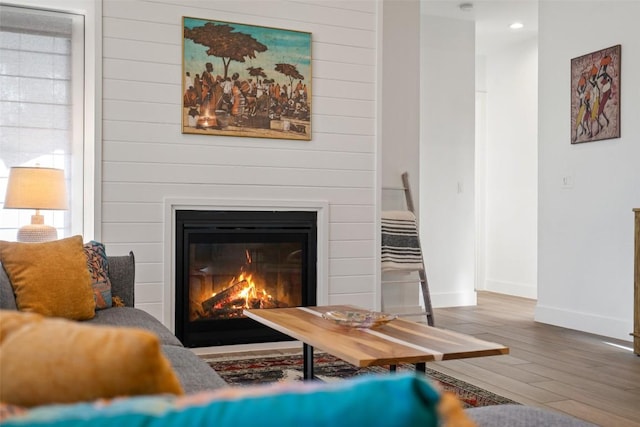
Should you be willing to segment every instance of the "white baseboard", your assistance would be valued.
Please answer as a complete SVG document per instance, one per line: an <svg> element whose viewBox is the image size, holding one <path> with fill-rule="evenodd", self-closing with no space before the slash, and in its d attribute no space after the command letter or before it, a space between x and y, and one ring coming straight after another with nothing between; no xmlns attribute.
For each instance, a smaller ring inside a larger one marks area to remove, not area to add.
<svg viewBox="0 0 640 427"><path fill-rule="evenodd" d="M427 323L427 317L422 306L420 305L405 305L403 306L392 306L384 307L383 311L387 313L391 313L397 315L403 319L420 323Z"/></svg>
<svg viewBox="0 0 640 427"><path fill-rule="evenodd" d="M534 285L512 282L499 281L495 280L486 280L484 290L504 294L526 298L533 299L537 299L537 287L534 283Z"/></svg>
<svg viewBox="0 0 640 427"><path fill-rule="evenodd" d="M440 293L430 293L432 308L460 307L458 306L473 306L477 305L477 296L475 291L468 291L464 292Z"/></svg>
<svg viewBox="0 0 640 427"><path fill-rule="evenodd" d="M417 305L406 305L384 306L383 311L387 313L391 313L399 315L417 313L424 311L422 307L416 304Z"/></svg>
<svg viewBox="0 0 640 427"><path fill-rule="evenodd" d="M535 321L603 336L631 342L630 334L633 329L633 325L629 322L614 318L594 315L590 313L578 312L561 308L537 305L535 309L534 317Z"/></svg>

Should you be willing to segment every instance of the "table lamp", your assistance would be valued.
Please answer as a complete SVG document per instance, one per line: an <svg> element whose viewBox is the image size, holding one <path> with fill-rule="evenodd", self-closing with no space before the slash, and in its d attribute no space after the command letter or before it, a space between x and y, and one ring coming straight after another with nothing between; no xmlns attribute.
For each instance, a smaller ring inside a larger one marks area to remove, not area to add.
<svg viewBox="0 0 640 427"><path fill-rule="evenodd" d="M40 213L40 209L47 210L64 210L68 209L68 203L64 175L64 170L44 167L11 167L9 176L4 204L4 208L17 209L36 209L35 215L31 216L31 224L21 227L18 231L17 240L21 242L43 242L57 239L57 229L44 223L44 218Z"/></svg>

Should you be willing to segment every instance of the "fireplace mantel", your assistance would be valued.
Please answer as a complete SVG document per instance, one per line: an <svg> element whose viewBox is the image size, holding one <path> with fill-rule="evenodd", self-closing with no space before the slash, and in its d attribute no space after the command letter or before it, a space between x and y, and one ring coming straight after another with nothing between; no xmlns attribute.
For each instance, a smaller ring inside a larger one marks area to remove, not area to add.
<svg viewBox="0 0 640 427"><path fill-rule="evenodd" d="M163 323L175 334L175 321L174 317L175 303L175 214L177 210L249 211L308 211L317 213L317 305L328 305L328 224L329 206L328 201L320 200L267 200L230 199L164 198L164 240L163 305Z"/></svg>

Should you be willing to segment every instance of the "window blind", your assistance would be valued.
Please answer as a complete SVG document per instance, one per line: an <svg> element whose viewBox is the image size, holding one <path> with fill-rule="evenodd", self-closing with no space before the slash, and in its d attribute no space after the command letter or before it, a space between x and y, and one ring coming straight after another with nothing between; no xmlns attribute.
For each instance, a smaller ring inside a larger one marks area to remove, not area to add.
<svg viewBox="0 0 640 427"><path fill-rule="evenodd" d="M73 15L63 13L0 5L0 204L4 202L4 198L9 170L13 166L39 166L64 169L71 207L73 203L72 180L83 178L74 175L74 157L83 156L74 149L74 126L82 126L82 119L73 121L74 80L83 77L72 75L74 57L73 40ZM1 209L0 214L0 240L15 240L17 229L30 221L33 211ZM41 211L46 223L57 228L60 237L69 235L72 211Z"/></svg>

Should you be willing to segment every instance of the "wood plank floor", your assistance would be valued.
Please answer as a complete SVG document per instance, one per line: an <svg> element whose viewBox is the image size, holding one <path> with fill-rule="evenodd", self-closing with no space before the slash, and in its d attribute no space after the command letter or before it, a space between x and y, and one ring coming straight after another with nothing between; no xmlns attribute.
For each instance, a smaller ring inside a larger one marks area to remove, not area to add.
<svg viewBox="0 0 640 427"><path fill-rule="evenodd" d="M506 345L510 348L510 355L431 363L428 366L521 403L565 413L602 426L640 426L640 358L631 351L632 343L534 322L534 300L487 292L478 292L478 306L434 309L434 314L436 326L472 335L482 339Z"/></svg>

